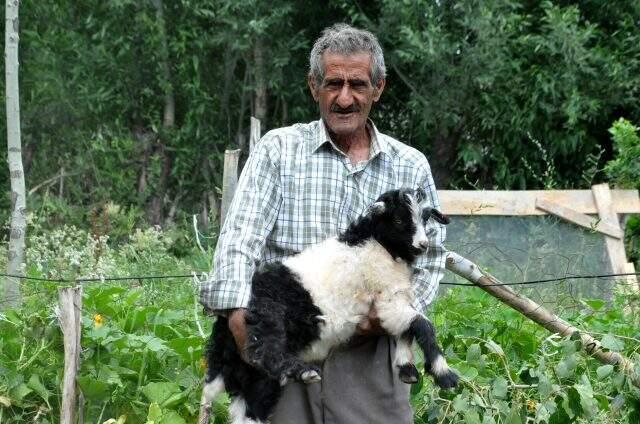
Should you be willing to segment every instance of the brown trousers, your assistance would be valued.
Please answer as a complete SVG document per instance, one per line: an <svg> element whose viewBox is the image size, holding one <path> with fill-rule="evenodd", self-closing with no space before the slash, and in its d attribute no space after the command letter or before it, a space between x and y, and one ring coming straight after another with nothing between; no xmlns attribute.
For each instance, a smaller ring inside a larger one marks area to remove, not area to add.
<svg viewBox="0 0 640 424"><path fill-rule="evenodd" d="M399 380L397 369L393 365L393 357L395 349L395 340L389 337L369 337L356 339L345 347L333 350L322 366L322 382L306 385L302 383L294 382L287 385L271 419L271 424L408 424L413 423L413 415L409 400L409 386Z"/></svg>

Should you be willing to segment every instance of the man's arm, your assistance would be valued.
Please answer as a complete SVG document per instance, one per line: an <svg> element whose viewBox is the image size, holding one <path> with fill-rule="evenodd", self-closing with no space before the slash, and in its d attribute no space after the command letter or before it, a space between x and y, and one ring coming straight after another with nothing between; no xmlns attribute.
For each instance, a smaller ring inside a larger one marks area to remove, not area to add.
<svg viewBox="0 0 640 424"><path fill-rule="evenodd" d="M276 221L281 202L279 167L279 147L277 137L266 135L254 148L243 170L218 241L214 256L214 265L210 279L200 286L200 302L207 308L215 313L229 316L230 311L237 308L245 308L249 301L251 290L251 279L257 263L262 260L266 240Z"/></svg>

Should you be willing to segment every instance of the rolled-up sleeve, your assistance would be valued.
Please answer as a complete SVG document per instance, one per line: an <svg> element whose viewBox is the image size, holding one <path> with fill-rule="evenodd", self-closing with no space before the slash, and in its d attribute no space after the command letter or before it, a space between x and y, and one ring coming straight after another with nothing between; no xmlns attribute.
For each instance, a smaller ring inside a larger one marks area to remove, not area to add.
<svg viewBox="0 0 640 424"><path fill-rule="evenodd" d="M239 180L237 188L225 220L214 254L214 266L209 279L200 285L200 302L208 309L215 312L241 307L246 307L249 301L251 290L251 279L257 263L261 261L266 240L276 221L281 203L281 192L279 172L280 151L278 138L267 134L253 149L246 163Z"/></svg>
<svg viewBox="0 0 640 424"><path fill-rule="evenodd" d="M446 250L444 243L446 236L446 227L432 219L427 222L426 229L429 240L429 247L425 254L419 256L414 265L413 285L415 300L413 305L417 310L421 312L425 311L436 295L441 280L444 274L446 257ZM432 175L428 164L425 164L426 168L426 176L421 184L427 196L427 201L433 207L440 209L440 205Z"/></svg>

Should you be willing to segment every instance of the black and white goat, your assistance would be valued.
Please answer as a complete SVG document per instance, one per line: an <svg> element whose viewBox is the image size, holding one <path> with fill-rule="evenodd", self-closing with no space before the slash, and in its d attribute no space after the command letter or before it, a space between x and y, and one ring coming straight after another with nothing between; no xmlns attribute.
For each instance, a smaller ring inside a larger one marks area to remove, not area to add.
<svg viewBox="0 0 640 424"><path fill-rule="evenodd" d="M237 349L226 319L221 317L216 321L207 350L207 369L201 405L206 409L216 395L225 389L233 399L230 410L234 424L254 424L266 422L279 398L282 386L289 379L310 383L321 380L319 368L311 363L324 360L332 348L346 342L355 334L357 325L374 304L382 327L398 339L394 362L403 381L410 383L417 381L418 373L413 364L411 346L414 339L424 353L426 370L440 387L448 388L456 385L458 377L448 366L436 342L434 328L428 319L412 307L411 264L429 246L424 224L431 217L442 223L447 223L448 219L435 209L421 205L424 195L422 190L403 189L386 192L356 221L343 234L312 246L282 262L264 265L255 272L252 281L252 294L246 315L247 337L245 356L249 363L243 361Z"/></svg>

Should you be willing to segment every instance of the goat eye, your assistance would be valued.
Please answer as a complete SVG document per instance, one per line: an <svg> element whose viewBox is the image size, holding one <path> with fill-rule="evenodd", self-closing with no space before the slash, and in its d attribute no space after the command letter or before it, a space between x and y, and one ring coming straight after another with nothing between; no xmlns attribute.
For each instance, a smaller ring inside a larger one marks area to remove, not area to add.
<svg viewBox="0 0 640 424"><path fill-rule="evenodd" d="M400 226L404 223L403 222L402 220L403 219L398 218L394 219L394 224Z"/></svg>

